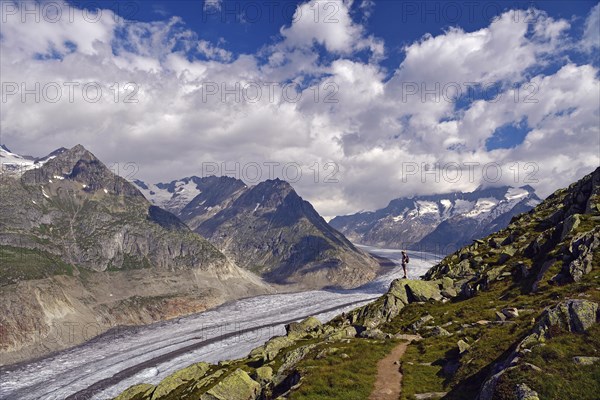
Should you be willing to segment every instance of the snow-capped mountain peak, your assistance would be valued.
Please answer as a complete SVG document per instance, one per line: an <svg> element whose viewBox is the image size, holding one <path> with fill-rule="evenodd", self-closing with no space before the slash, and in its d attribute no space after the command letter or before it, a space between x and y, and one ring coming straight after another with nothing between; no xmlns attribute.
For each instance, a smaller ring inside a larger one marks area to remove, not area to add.
<svg viewBox="0 0 600 400"><path fill-rule="evenodd" d="M6 145L0 145L0 173L17 174L19 175L26 171L40 167L48 161L66 150L65 148L60 148L52 152L45 157L37 158L24 155L20 155L11 151Z"/></svg>
<svg viewBox="0 0 600 400"><path fill-rule="evenodd" d="M498 230L508 223L512 216L531 209L541 201L531 186L513 187L504 186L487 188L481 187L474 191L467 193L458 192L436 195L417 196L394 199L385 208L372 212L363 212L352 215L337 217L331 220L330 224L356 242L371 245L404 248L416 247L424 241L430 245L443 246L449 243L467 244L473 239L485 236L491 229Z"/></svg>

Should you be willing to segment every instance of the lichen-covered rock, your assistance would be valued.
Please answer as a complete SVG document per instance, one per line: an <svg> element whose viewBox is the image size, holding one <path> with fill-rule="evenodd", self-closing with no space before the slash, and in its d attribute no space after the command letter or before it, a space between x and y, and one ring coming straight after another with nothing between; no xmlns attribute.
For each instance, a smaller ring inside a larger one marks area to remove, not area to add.
<svg viewBox="0 0 600 400"><path fill-rule="evenodd" d="M562 240L573 231L577 229L581 222L581 218L580 214L573 214L566 218L563 224L563 228L561 234L560 240Z"/></svg>
<svg viewBox="0 0 600 400"><path fill-rule="evenodd" d="M401 301L402 303L407 304L409 303L405 287L407 280L401 279L396 279L390 284L390 288L387 294L390 294Z"/></svg>
<svg viewBox="0 0 600 400"><path fill-rule="evenodd" d="M445 337L452 336L452 334L445 329L439 326L435 326L426 336L438 336Z"/></svg>
<svg viewBox="0 0 600 400"><path fill-rule="evenodd" d="M348 338L352 338L356 337L358 333L355 327L353 326L345 326L335 331L334 333L326 338L333 341Z"/></svg>
<svg viewBox="0 0 600 400"><path fill-rule="evenodd" d="M587 365L592 365L596 363L600 362L600 357L582 356L577 356L572 359L575 364L589 366Z"/></svg>
<svg viewBox="0 0 600 400"><path fill-rule="evenodd" d="M265 366L257 368L252 376L252 378L258 382L262 385L264 385L271 381L273 378L273 371L271 367L267 366Z"/></svg>
<svg viewBox="0 0 600 400"><path fill-rule="evenodd" d="M185 395L189 395L193 390L194 384L203 378L210 368L210 364L204 362L200 362L179 370L163 379L157 386L152 396L152 400L173 399L181 398Z"/></svg>
<svg viewBox="0 0 600 400"><path fill-rule="evenodd" d="M113 400L151 400L153 391L154 391L155 387L154 385L143 383L145 384L139 384L131 387L126 390L119 395Z"/></svg>
<svg viewBox="0 0 600 400"><path fill-rule="evenodd" d="M573 281L577 282L581 280L583 276L591 272L593 268L594 264L593 252L600 247L600 227L593 230L576 236L570 241L569 250L574 258L566 267L566 272Z"/></svg>
<svg viewBox="0 0 600 400"><path fill-rule="evenodd" d="M255 400L260 393L261 385L255 381L244 371L240 369L237 369L200 397L200 400Z"/></svg>
<svg viewBox="0 0 600 400"><path fill-rule="evenodd" d="M295 340L287 336L278 336L272 338L263 345L256 348L251 351L248 358L261 358L265 361L272 361L279 353L283 348L288 347L294 344Z"/></svg>
<svg viewBox="0 0 600 400"><path fill-rule="evenodd" d="M462 339L458 341L457 344L459 350L459 354L461 354L461 355L465 353L469 350L471 346L463 340Z"/></svg>
<svg viewBox="0 0 600 400"><path fill-rule="evenodd" d="M550 327L555 326L559 327L567 331L579 333L585 331L597 322L598 314L598 304L591 301L579 299L572 299L560 303L556 306L545 311L537 325L535 331L539 334L545 333Z"/></svg>
<svg viewBox="0 0 600 400"><path fill-rule="evenodd" d="M278 374L282 374L285 371L290 369L307 356L310 352L310 351L316 347L316 344L311 344L309 345L302 346L287 352L283 358L281 366L278 371Z"/></svg>
<svg viewBox="0 0 600 400"><path fill-rule="evenodd" d="M367 329L363 331L359 334L359 337L372 339L383 340L391 337L391 335L385 333L379 329L375 328L376 329Z"/></svg>
<svg viewBox="0 0 600 400"><path fill-rule="evenodd" d="M434 320L433 316L432 316L428 314L415 321L412 325L411 323L410 329L413 331L417 331L426 323Z"/></svg>
<svg viewBox="0 0 600 400"><path fill-rule="evenodd" d="M396 279L392 282L389 290L386 294L376 301L354 311L349 318L350 323L363 325L369 328L375 328L385 322L389 321L398 315L403 308L408 304L408 298L404 284L405 280Z"/></svg>
<svg viewBox="0 0 600 400"><path fill-rule="evenodd" d="M302 336L306 333L321 327L322 325L321 321L316 318L311 316L300 322L293 322L285 326L287 336Z"/></svg>
<svg viewBox="0 0 600 400"><path fill-rule="evenodd" d="M437 282L425 281L410 280L405 282L405 286L409 302L415 301L419 302L423 302L431 300L437 301L442 300L442 296Z"/></svg>
<svg viewBox="0 0 600 400"><path fill-rule="evenodd" d="M454 280L448 277L443 277L442 279L438 280L439 285L441 289L441 293L443 297L450 298L456 297L458 296L458 292L457 292Z"/></svg>
<svg viewBox="0 0 600 400"><path fill-rule="evenodd" d="M538 396L538 393L530 388L525 384L521 383L521 384L516 385L515 392L517 400L540 400Z"/></svg>

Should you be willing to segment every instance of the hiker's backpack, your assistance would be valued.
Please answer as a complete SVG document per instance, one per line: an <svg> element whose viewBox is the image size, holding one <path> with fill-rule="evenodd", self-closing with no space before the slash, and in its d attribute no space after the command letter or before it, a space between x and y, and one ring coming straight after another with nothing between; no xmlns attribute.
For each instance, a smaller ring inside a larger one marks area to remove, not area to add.
<svg viewBox="0 0 600 400"><path fill-rule="evenodd" d="M406 255L405 263L406 262L408 264L410 259L408 255Z"/></svg>

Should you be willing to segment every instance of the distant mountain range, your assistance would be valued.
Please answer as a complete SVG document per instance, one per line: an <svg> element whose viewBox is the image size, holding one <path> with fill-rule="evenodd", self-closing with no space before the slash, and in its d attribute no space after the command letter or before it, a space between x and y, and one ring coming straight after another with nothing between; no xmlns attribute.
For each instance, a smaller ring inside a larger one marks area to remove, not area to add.
<svg viewBox="0 0 600 400"><path fill-rule="evenodd" d="M201 178L190 177L168 183L148 184L138 180L134 182L151 202L174 213L196 232L205 237L239 265L261 275L269 281L279 283L296 283L311 287L334 285L347 287L356 286L374 278L379 267L378 261L358 249L323 219L308 202L302 199L287 182L279 180L269 180L248 188L240 179L210 176Z"/></svg>
<svg viewBox="0 0 600 400"><path fill-rule="evenodd" d="M387 207L376 211L362 212L350 215L336 217L328 223L356 243L393 248L404 248L448 254L465 245L507 226L513 216L530 210L541 201L531 186L513 187L503 186L494 188L481 188L469 193L453 193L400 198L392 200Z"/></svg>

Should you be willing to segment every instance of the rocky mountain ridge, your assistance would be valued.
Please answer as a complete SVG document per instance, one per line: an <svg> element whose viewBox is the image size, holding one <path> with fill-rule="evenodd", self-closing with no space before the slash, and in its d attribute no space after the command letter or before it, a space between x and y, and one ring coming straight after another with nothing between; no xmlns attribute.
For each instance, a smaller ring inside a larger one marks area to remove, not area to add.
<svg viewBox="0 0 600 400"><path fill-rule="evenodd" d="M505 227L513 216L531 209L540 202L532 187L524 186L519 188L504 186L495 188L481 188L469 193L456 192L447 194L419 196L392 200L387 207L373 212L363 212L351 215L334 217L329 223L356 243L393 248L402 248L448 254L469 243L474 239L478 239Z"/></svg>
<svg viewBox="0 0 600 400"><path fill-rule="evenodd" d="M0 179L0 279L2 306L0 345L3 363L10 363L74 345L90 338L90 329L83 329L86 324L92 324L95 335L117 325L146 323L204 310L232 299L272 291L258 277L238 267L204 238L193 232L173 214L150 204L136 187L111 171L90 152L79 145L67 150L61 150L21 168L3 169ZM65 337L63 328L72 322L79 327L72 336Z"/></svg>
<svg viewBox="0 0 600 400"><path fill-rule="evenodd" d="M149 199L172 208L191 229L205 237L239 265L262 276L269 281L276 283L300 285L304 287L318 288L326 286L356 287L374 278L379 270L379 261L359 250L342 235L325 222L312 206L298 195L289 183L278 179L268 180L248 188L242 181L229 177L191 177L165 184L148 185L140 181L135 182Z"/></svg>

